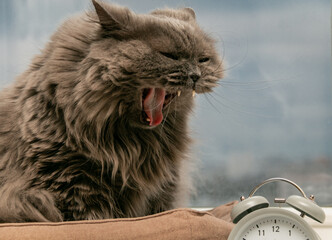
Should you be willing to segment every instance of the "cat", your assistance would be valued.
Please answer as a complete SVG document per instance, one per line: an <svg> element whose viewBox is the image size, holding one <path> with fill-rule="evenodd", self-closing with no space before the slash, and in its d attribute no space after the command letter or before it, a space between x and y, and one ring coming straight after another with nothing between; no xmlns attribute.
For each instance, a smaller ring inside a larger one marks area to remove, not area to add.
<svg viewBox="0 0 332 240"><path fill-rule="evenodd" d="M193 95L211 92L223 75L223 62L215 48L215 41L198 26L194 10L190 8L168 9L158 9L148 14L137 14L125 7L92 0L93 10L65 21L52 36L49 42L39 55L35 56L28 70L18 77L14 83L0 93L0 222L63 221L131 217L149 215L177 207L184 201L189 192L190 178L187 173L190 161L188 154L192 142L187 124L194 105Z"/></svg>

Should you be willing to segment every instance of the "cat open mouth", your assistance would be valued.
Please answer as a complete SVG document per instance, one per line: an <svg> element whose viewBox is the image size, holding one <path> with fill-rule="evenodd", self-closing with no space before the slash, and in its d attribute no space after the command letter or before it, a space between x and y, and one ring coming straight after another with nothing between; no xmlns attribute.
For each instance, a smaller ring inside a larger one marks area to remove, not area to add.
<svg viewBox="0 0 332 240"><path fill-rule="evenodd" d="M163 110L173 99L176 95L176 94L171 93L167 93L165 89L161 88L145 88L142 93L142 121L152 127L158 126L163 120Z"/></svg>

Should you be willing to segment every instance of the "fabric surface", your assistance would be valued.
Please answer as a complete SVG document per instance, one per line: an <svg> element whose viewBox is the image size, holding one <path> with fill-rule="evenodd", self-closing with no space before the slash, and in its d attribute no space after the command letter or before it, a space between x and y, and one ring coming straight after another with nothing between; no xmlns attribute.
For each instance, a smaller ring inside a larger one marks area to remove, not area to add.
<svg viewBox="0 0 332 240"><path fill-rule="evenodd" d="M94 240L105 239L120 240L124 239L128 240L133 239L137 240L142 239L159 239L163 240L170 239L174 240L179 239L183 240L190 239L217 239L226 240L234 225L228 221L230 212L236 202L232 202L218 207L209 211L202 212L189 209L176 209L153 215L137 218L113 219L106 220L84 221L61 222L53 223L10 223L0 224L0 240L14 240L18 239L23 240L31 239L38 240L70 240L75 239L84 240L89 239Z"/></svg>

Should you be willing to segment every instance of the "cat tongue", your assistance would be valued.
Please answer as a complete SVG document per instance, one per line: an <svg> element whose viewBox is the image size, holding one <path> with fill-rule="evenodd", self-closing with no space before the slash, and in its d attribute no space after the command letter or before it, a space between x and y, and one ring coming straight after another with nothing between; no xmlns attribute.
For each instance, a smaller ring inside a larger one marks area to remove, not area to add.
<svg viewBox="0 0 332 240"><path fill-rule="evenodd" d="M143 101L143 107L145 112L150 120L149 126L155 126L159 125L162 121L163 120L163 116L162 111L166 93L164 89L160 88L149 88L146 96L144 100Z"/></svg>

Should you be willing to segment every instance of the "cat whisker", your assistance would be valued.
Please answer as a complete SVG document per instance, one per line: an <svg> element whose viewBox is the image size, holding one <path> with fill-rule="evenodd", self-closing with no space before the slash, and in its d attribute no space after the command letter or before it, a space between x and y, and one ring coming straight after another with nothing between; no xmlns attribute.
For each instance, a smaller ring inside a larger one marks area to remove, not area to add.
<svg viewBox="0 0 332 240"><path fill-rule="evenodd" d="M257 112L255 112L260 110L257 108L249 107L253 110L256 110L254 111L249 110L245 110L243 109L248 109L248 106L245 105L237 102L219 94L216 92L215 91L213 96L211 93L208 93L209 97L210 96L219 104L233 112L237 113L238 114L242 114L250 116L258 117L268 119L274 119L277 117L272 115L262 114ZM208 100L209 103L216 109L218 113L220 113L212 103L212 102ZM223 100L220 100L214 96L215 95L222 99Z"/></svg>
<svg viewBox="0 0 332 240"><path fill-rule="evenodd" d="M210 105L220 114L222 114L220 110L212 103L206 94L204 94L204 96L207 101L207 103L208 101ZM210 96L213 96L209 93L206 93Z"/></svg>
<svg viewBox="0 0 332 240"><path fill-rule="evenodd" d="M268 80L247 81L246 82L236 81L229 81L225 80L221 81L219 85L222 86L229 87L233 87L237 88L241 90L245 90L254 91L264 90L272 87L273 84L292 79L292 77L286 77L288 78L283 78ZM298 76L294 76L294 78L296 77Z"/></svg>
<svg viewBox="0 0 332 240"><path fill-rule="evenodd" d="M234 68L242 64L246 59L248 55L248 40L246 40L246 43L245 48L246 46L245 52L242 58L237 62L231 66L222 70L222 72L225 72Z"/></svg>
<svg viewBox="0 0 332 240"><path fill-rule="evenodd" d="M222 69L223 63L224 62L220 62L216 67L210 74L211 75L213 75L218 71L224 72L226 70Z"/></svg>
<svg viewBox="0 0 332 240"><path fill-rule="evenodd" d="M167 120L168 115L170 111L170 108L168 108L166 112L166 114L164 118L164 120L161 126L162 126L163 129L165 123ZM174 101L174 97L173 99L171 99L169 103L168 104L168 105L172 103Z"/></svg>

